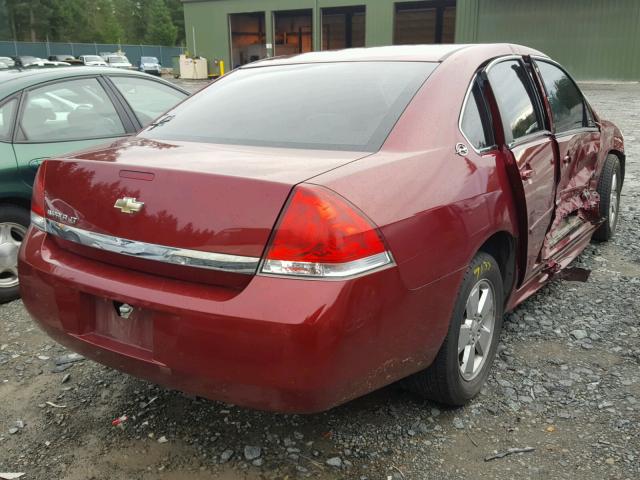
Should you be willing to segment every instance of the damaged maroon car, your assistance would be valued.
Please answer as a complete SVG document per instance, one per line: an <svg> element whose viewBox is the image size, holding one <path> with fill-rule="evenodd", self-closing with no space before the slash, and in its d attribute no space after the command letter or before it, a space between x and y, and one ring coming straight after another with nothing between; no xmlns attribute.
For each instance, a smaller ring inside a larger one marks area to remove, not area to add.
<svg viewBox="0 0 640 480"><path fill-rule="evenodd" d="M622 135L616 127L598 116L564 68L541 53L522 46L498 44L391 47L315 53L255 62L230 73L173 109L137 136L104 148L44 162L39 170L32 202L32 224L20 253L21 297L33 318L57 341L106 365L190 393L260 409L310 413L327 409L401 379L426 397L451 405L462 405L478 393L487 377L497 348L503 316L566 267L592 239L608 240L616 229L625 158Z"/></svg>

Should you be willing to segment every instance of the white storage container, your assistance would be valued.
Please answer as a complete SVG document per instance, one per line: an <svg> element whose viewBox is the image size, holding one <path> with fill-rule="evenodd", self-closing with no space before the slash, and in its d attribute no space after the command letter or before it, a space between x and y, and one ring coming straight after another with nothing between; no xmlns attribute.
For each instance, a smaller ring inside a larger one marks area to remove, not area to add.
<svg viewBox="0 0 640 480"><path fill-rule="evenodd" d="M208 73L207 60L204 58L190 58L180 54L180 78L185 79L208 79Z"/></svg>

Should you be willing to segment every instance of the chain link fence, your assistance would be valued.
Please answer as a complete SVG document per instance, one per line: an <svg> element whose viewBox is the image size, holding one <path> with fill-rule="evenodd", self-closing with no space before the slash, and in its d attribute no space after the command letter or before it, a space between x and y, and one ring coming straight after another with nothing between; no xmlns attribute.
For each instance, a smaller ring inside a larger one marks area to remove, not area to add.
<svg viewBox="0 0 640 480"><path fill-rule="evenodd" d="M173 47L154 45L108 44L96 43L72 43L50 42L26 42L0 41L0 56L14 56L23 55L47 58L52 55L71 55L75 56L84 55L98 55L102 52L110 52L123 51L133 65L138 65L141 56L157 57L164 67L171 67L173 57L184 53L184 47Z"/></svg>

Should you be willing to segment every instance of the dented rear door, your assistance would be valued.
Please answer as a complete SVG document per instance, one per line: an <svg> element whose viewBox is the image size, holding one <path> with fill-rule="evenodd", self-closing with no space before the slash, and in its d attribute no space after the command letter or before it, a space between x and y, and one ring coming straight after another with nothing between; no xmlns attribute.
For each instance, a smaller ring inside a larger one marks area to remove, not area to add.
<svg viewBox="0 0 640 480"><path fill-rule="evenodd" d="M558 147L559 159L559 176L555 199L555 211L554 220L545 246L544 257L549 257L562 245L561 241L590 220L597 221L597 209L598 203L595 178L598 156L601 146L601 135L589 107L577 85L561 67L547 60L537 59L536 64L546 95L551 115L552 127Z"/></svg>
<svg viewBox="0 0 640 480"><path fill-rule="evenodd" d="M487 67L487 75L499 112L504 134L504 141L512 157L512 165L518 170L512 174L514 189L519 192L517 196L524 205L519 205L526 220L526 235L521 236L522 247L527 257L521 259L522 280L529 278L537 271L540 264L540 254L553 218L556 187L556 174L557 156L554 141L550 131L546 127L546 123L539 100L529 75L521 59L517 57L507 57Z"/></svg>

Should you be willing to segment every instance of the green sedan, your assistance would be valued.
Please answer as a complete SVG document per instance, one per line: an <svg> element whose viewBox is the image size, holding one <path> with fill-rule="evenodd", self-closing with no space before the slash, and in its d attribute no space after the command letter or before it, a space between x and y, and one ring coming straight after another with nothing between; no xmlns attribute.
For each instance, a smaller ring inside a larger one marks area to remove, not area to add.
<svg viewBox="0 0 640 480"><path fill-rule="evenodd" d="M139 72L97 67L64 67L54 69L0 70L0 303L18 298L17 253L29 225L31 190L37 167L46 158L65 154L132 135L188 96L187 92L165 81Z"/></svg>

